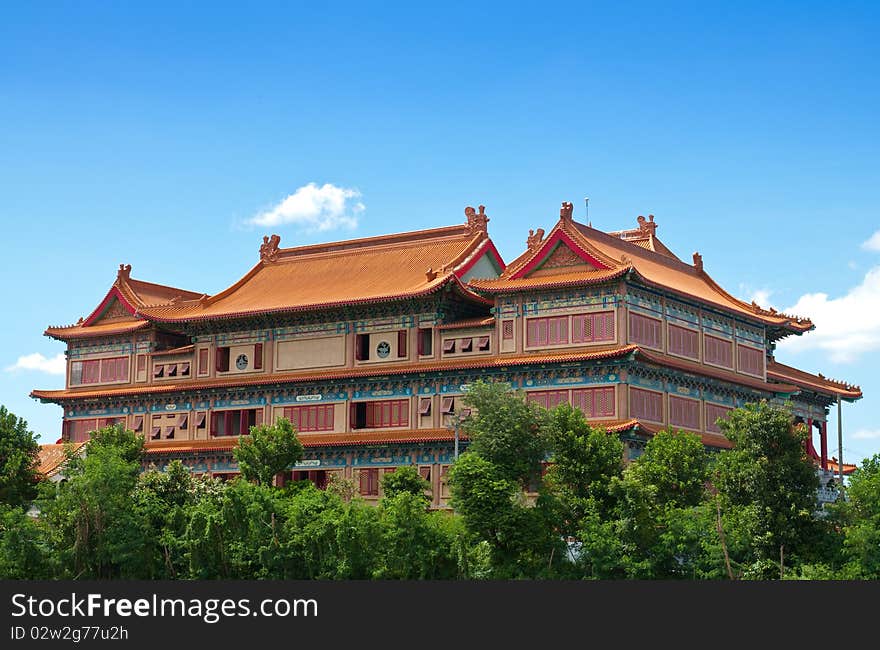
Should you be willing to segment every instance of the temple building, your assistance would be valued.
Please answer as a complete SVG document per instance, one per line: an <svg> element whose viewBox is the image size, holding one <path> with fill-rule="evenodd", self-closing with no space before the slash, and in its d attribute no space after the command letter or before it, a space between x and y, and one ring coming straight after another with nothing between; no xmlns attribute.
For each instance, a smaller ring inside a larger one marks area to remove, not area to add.
<svg viewBox="0 0 880 650"><path fill-rule="evenodd" d="M730 446L717 424L733 408L762 399L789 404L796 418L814 432L808 450L825 476L837 468L828 453L827 416L833 403L860 399L860 388L784 365L775 359L775 342L813 329L811 321L738 300L711 280L698 253L687 264L659 241L653 216L639 217L635 229L607 233L574 221L571 203L563 203L559 219L549 231L529 231L524 253L506 265L489 237L484 207L466 209L463 225L284 249L278 236L264 237L255 266L229 288L213 296L133 279L128 264L119 267L114 283L95 309L74 325L48 328L44 334L67 344L67 376L64 390L33 390L32 397L64 407L62 441L81 442L102 425L121 423L146 437L146 465L160 467L177 458L195 472L229 477L238 473L231 450L251 426L287 417L293 422L305 447L305 457L280 480L311 480L321 487L334 475L352 479L365 499L379 498L382 474L412 464L430 482L434 506L442 507L448 497L445 476L461 442L460 421L469 414L461 402L468 385L477 380L501 381L525 392L526 398L549 408L565 401L582 410L590 422L622 437L629 460L638 456L651 435L666 427L696 432L710 449Z"/></svg>

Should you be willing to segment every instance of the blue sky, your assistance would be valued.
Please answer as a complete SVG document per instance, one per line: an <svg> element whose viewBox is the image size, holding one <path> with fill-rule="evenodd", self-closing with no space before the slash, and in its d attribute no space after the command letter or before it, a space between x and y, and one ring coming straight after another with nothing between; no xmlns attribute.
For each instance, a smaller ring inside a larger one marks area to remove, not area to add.
<svg viewBox="0 0 880 650"><path fill-rule="evenodd" d="M607 230L634 226L637 214L655 214L662 240L685 259L699 249L708 272L732 293L783 308L798 307L816 322L818 330L780 348L778 360L862 385L866 398L844 408L845 458L858 459L880 451L880 424L874 421L880 386L873 371L880 356L880 238L870 239L880 228L880 122L877 118L880 9L876 3L739 3L725 7L698 3L471 3L442 5L341 3L144 3L139 7L73 2L5 7L0 27L0 215L5 235L0 291L5 314L0 362L0 401L53 442L60 429L60 409L30 400L30 389L62 387L63 379L37 358L55 358L64 345L41 336L47 324L70 324L91 311L110 286L119 263L131 263L134 277L214 294L232 283L256 261L260 238L272 228L285 246L459 223L466 205L486 204L492 238L507 261L522 252L528 228L552 227L561 201L572 200L583 219L583 197L589 195L592 224Z"/></svg>

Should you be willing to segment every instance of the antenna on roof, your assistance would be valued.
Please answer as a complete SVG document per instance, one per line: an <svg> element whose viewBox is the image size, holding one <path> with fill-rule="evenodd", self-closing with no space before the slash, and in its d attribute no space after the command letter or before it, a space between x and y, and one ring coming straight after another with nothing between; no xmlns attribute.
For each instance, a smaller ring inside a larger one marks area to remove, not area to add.
<svg viewBox="0 0 880 650"><path fill-rule="evenodd" d="M585 217L588 222L588 226L591 227L591 223L589 219L589 197L584 197L585 205Z"/></svg>

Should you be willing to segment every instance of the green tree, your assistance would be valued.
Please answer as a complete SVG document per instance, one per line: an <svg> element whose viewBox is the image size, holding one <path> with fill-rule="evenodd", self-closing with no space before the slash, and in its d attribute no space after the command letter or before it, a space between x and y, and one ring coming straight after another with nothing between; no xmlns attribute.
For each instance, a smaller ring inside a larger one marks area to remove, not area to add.
<svg viewBox="0 0 880 650"><path fill-rule="evenodd" d="M838 505L838 509L842 510L845 539L844 543L845 553L849 561L848 574L874 580L880 579L880 454L876 454L872 458L864 460L861 466L852 473L846 492L848 499Z"/></svg>
<svg viewBox="0 0 880 650"><path fill-rule="evenodd" d="M627 471L628 478L655 487L654 499L659 505L677 507L695 506L701 502L708 477L708 464L707 451L698 435L679 431L664 430L659 432L649 440L642 455L630 467Z"/></svg>
<svg viewBox="0 0 880 650"><path fill-rule="evenodd" d="M734 447L719 454L712 475L712 482L717 489L722 510L744 509L740 520L747 523L751 543L747 555L737 559L752 568L745 571L745 576L764 578L778 577L786 565L791 566L811 556L811 545L817 541L821 528L816 518L818 478L814 465L805 452L806 432L803 427L794 426L790 413L763 401L730 411L728 418L718 423Z"/></svg>
<svg viewBox="0 0 880 650"><path fill-rule="evenodd" d="M26 514L23 508L0 505L0 579L50 579L56 577L56 568L55 555L47 537L45 527L39 522Z"/></svg>
<svg viewBox="0 0 880 650"><path fill-rule="evenodd" d="M151 572L143 564L144 548L143 527L132 504L132 493L136 485L140 466L133 458L139 437L118 427L99 430L86 447L86 453L70 462L66 471L68 480L59 484L45 485L44 498L38 502L46 521L51 528L60 563L70 578L134 578L146 576Z"/></svg>
<svg viewBox="0 0 880 650"><path fill-rule="evenodd" d="M562 560L562 540L555 532L544 508L531 507L526 501L520 483L514 480L498 465L476 453L470 451L461 455L450 471L449 480L452 491L451 503L457 513L461 515L468 531L489 545L494 578L538 577L549 564L554 555Z"/></svg>
<svg viewBox="0 0 880 650"><path fill-rule="evenodd" d="M428 498L424 492L429 488L429 483L421 477L416 467L412 466L404 466L398 468L393 472L385 474L382 479L382 488L385 499L391 499L402 493L410 494L424 501L423 507L427 504Z"/></svg>
<svg viewBox="0 0 880 650"><path fill-rule="evenodd" d="M463 429L470 439L469 450L497 466L503 476L524 486L540 473L541 465L547 455L547 446L544 435L546 410L524 401L522 396L512 391L507 384L478 381L470 385L463 403L477 411L463 423Z"/></svg>
<svg viewBox="0 0 880 650"><path fill-rule="evenodd" d="M551 450L552 460L545 477L546 484L559 503L559 527L563 535L574 535L588 511L604 516L608 513L612 505L612 496L609 490L612 478L621 476L623 468L623 445L617 436L590 426L581 411L564 403L549 412L545 435Z"/></svg>
<svg viewBox="0 0 880 650"><path fill-rule="evenodd" d="M240 437L238 445L234 448L233 453L242 475L246 480L255 482L263 486L271 486L275 476L303 457L303 447L291 422L286 418L281 418L276 424L251 427L250 437Z"/></svg>
<svg viewBox="0 0 880 650"><path fill-rule="evenodd" d="M36 485L40 479L37 470L39 447L34 434L29 430L26 421L9 412L4 406L0 406L0 503L15 506L23 505L36 496Z"/></svg>

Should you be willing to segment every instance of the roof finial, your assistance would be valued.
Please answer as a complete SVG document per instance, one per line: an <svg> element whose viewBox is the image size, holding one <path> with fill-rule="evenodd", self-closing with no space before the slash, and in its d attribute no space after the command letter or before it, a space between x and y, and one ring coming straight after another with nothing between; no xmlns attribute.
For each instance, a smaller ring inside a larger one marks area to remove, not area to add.
<svg viewBox="0 0 880 650"><path fill-rule="evenodd" d="M263 236L263 242L260 247L259 251L261 260L265 263L273 262L277 259L280 241L280 236L274 233L271 237L267 236Z"/></svg>
<svg viewBox="0 0 880 650"><path fill-rule="evenodd" d="M117 275L118 279L122 279L127 280L130 278L131 266L130 264L120 264Z"/></svg>
<svg viewBox="0 0 880 650"><path fill-rule="evenodd" d="M479 213L476 212L473 207L469 206L465 208L465 214L467 219L466 224L468 229L468 233L472 235L480 232L485 233L487 232L487 225L489 218L485 213L485 205L479 205L478 207Z"/></svg>
<svg viewBox="0 0 880 650"><path fill-rule="evenodd" d="M539 228L535 231L530 229L529 234L527 238L527 247L530 251L536 248L541 244L545 233L544 229Z"/></svg>
<svg viewBox="0 0 880 650"><path fill-rule="evenodd" d="M639 230L647 235L654 236L657 226L654 222L654 215L648 215L648 220L646 220L644 216L638 216L637 221L639 226Z"/></svg>
<svg viewBox="0 0 880 650"><path fill-rule="evenodd" d="M698 252L693 252L693 264L696 270L702 272L703 270L703 260L701 254Z"/></svg>
<svg viewBox="0 0 880 650"><path fill-rule="evenodd" d="M564 221L571 221L573 218L573 204L570 202L563 202L561 206L560 213L560 218Z"/></svg>
<svg viewBox="0 0 880 650"><path fill-rule="evenodd" d="M428 282L433 281L437 276L437 272L432 269L434 268L430 267L425 271L426 279Z"/></svg>

